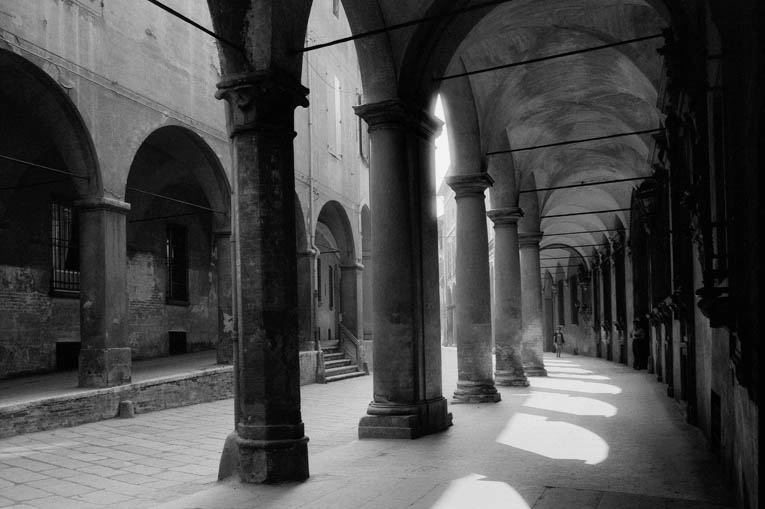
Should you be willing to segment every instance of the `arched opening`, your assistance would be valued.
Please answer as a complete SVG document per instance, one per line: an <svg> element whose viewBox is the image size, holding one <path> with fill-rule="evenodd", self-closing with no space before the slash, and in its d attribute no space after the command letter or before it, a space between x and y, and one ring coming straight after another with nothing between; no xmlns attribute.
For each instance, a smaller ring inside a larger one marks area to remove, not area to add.
<svg viewBox="0 0 765 509"><path fill-rule="evenodd" d="M361 289L361 266L356 263L355 249L352 231L346 210L337 202L331 201L323 206L318 217L314 242L319 252L317 262L316 322L317 334L323 349L341 348L345 350L353 350L353 356L357 356L353 342L359 342L361 319L359 294Z"/></svg>
<svg viewBox="0 0 765 509"><path fill-rule="evenodd" d="M100 177L97 157L87 128L76 107L61 87L43 71L31 62L0 47L0 141L0 245L0 278L4 292L0 307L0 378L43 371L77 369L81 341L79 301L80 279L80 246L77 201L100 195Z"/></svg>
<svg viewBox="0 0 765 509"><path fill-rule="evenodd" d="M229 350L232 325L230 233L228 184L220 162L201 137L187 129L175 126L166 126L153 131L141 145L134 157L127 180L126 199L132 206L127 218L128 297L130 301L129 328L129 342L134 359L212 349ZM219 350L219 360L230 359L231 353Z"/></svg>

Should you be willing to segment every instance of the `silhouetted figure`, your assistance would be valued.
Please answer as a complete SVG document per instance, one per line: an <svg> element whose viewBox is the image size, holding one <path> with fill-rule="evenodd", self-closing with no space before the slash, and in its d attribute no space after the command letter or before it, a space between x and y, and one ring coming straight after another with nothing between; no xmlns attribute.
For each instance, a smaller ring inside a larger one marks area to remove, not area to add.
<svg viewBox="0 0 765 509"><path fill-rule="evenodd" d="M562 327L559 326L553 336L553 342L555 347L556 357L561 357L562 348L565 343L564 337L562 331Z"/></svg>

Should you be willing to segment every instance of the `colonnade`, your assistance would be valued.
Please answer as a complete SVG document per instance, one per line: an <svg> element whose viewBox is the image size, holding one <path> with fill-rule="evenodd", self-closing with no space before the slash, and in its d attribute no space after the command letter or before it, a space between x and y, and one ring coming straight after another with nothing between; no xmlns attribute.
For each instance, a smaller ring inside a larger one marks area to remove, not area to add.
<svg viewBox="0 0 765 509"><path fill-rule="evenodd" d="M292 158L293 108L304 103L307 90L288 77L270 71L237 77L220 83L218 96L227 100L234 153L234 198L235 266L238 342L236 358L236 430L229 438L222 464L238 464L241 479L250 482L271 482L308 477L307 443L300 412L296 283L295 279L294 172ZM442 125L434 116L401 100L393 99L357 106L356 113L368 123L371 143L372 252L375 257L372 290L374 339L372 400L359 423L360 438L414 438L446 429L452 422L441 384L441 363L437 221L434 201L433 142ZM539 281L538 240L529 248L518 239L517 223L521 213L517 206L489 211L497 232L497 290L500 302L493 332L492 321L484 190L493 183L487 173L454 176L447 181L458 194L456 323L459 354L459 380L454 402L495 402L501 399L494 384L527 386L526 376L543 374L541 338L541 291ZM521 311L534 317L527 327L529 337L521 333ZM521 279L522 268L535 276ZM524 251L536 256L536 260L524 259ZM496 373L492 355L496 341Z"/></svg>

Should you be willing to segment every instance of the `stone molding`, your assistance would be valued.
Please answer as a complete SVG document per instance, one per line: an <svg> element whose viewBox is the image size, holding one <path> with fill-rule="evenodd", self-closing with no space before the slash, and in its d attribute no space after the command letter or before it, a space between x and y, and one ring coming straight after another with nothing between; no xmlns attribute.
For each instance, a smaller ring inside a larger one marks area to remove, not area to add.
<svg viewBox="0 0 765 509"><path fill-rule="evenodd" d="M91 198L75 201L74 206L80 211L89 211L104 210L115 213L127 215L131 208L130 204L121 200L103 196L105 197Z"/></svg>
<svg viewBox="0 0 765 509"><path fill-rule="evenodd" d="M538 246L541 241L543 236L541 232L529 232L525 233L519 233L518 237L519 241L519 245L521 248L525 247L529 247Z"/></svg>
<svg viewBox="0 0 765 509"><path fill-rule="evenodd" d="M370 132L381 129L394 129L411 130L423 138L432 141L440 134L444 123L432 114L397 99L392 99L373 103L355 106L354 110L357 115L367 122Z"/></svg>
<svg viewBox="0 0 765 509"><path fill-rule="evenodd" d="M492 220L495 225L495 227L507 225L517 225L518 221L525 215L520 207L510 207L508 208L500 208L487 211L487 216Z"/></svg>
<svg viewBox="0 0 765 509"><path fill-rule="evenodd" d="M229 134L231 138L244 131L281 132L285 135L295 136L293 128L294 120L293 111L297 106L308 107L307 95L309 90L301 85L299 81L282 72L275 70L266 70L228 76L217 84L216 98L226 100L229 107Z"/></svg>
<svg viewBox="0 0 765 509"><path fill-rule="evenodd" d="M494 179L487 173L475 173L475 174L447 176L445 180L447 184L455 193L455 199L459 199L468 196L479 196L483 197L486 189L494 184Z"/></svg>

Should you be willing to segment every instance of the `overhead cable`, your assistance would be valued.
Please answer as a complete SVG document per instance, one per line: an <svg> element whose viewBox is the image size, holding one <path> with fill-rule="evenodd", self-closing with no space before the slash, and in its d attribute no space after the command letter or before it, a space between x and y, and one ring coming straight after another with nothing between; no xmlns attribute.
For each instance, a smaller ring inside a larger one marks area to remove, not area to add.
<svg viewBox="0 0 765 509"><path fill-rule="evenodd" d="M480 69L435 78L435 81L441 81L501 70L540 62L575 55L619 46L663 37L664 33L659 33L626 40L570 51L522 61L498 65Z"/></svg>
<svg viewBox="0 0 765 509"><path fill-rule="evenodd" d="M649 176L643 177L635 177L588 182L582 182L574 184L529 189L521 190L520 189L519 194L536 192L540 191L544 191L565 189L609 184L634 181L639 180L643 180L653 178Z"/></svg>
<svg viewBox="0 0 765 509"><path fill-rule="evenodd" d="M66 175L70 177L86 180L90 180L90 177L83 176L67 171L47 166L0 154L0 158L5 159L20 164L60 174ZM164 195L159 194L133 187L127 186L126 189L158 198L205 210L211 212L221 214L226 214L226 212L213 209L209 207L182 200ZM25 187L29 187L32 185L21 185L10 188L2 188L1 190L17 189ZM36 183L40 185L50 183L61 182L59 181L53 181L44 183Z"/></svg>
<svg viewBox="0 0 765 509"><path fill-rule="evenodd" d="M592 211L571 213L557 214L542 215L540 219L560 217L579 216L584 215L605 213L627 211L632 210L629 208L619 208L615 209L608 209Z"/></svg>
<svg viewBox="0 0 765 509"><path fill-rule="evenodd" d="M177 11L157 0L146 0L150 3L164 10L174 16L202 31L219 41L243 53L246 53L245 49L240 45L236 44L208 29Z"/></svg>
<svg viewBox="0 0 765 509"><path fill-rule="evenodd" d="M485 154L488 156L500 154L528 151L565 145L574 144L609 139L634 135L638 135L647 134L664 131L664 128L655 128L653 129L641 130L614 134L580 139L557 142L534 146L488 152Z"/></svg>

